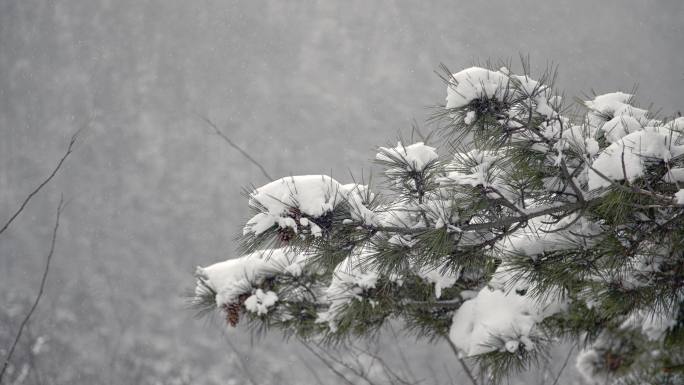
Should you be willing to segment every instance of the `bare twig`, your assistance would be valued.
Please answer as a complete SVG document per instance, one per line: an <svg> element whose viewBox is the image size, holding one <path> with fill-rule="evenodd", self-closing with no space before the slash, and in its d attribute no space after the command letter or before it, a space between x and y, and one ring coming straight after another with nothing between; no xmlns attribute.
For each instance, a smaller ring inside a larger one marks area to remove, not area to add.
<svg viewBox="0 0 684 385"><path fill-rule="evenodd" d="M368 376L363 366L358 360L357 357L356 363L357 367L351 366L353 365L340 358L336 357L332 354L319 346L318 347L321 353L320 354L321 358L323 355L327 356L331 363L335 363L339 365L348 370L351 374L364 381L369 385L376 385Z"/></svg>
<svg viewBox="0 0 684 385"><path fill-rule="evenodd" d="M349 385L356 385L352 381L348 379L345 375L338 370L319 353L314 350L305 340L299 340L302 344L309 352L315 356L327 367L336 375L342 379L346 383Z"/></svg>
<svg viewBox="0 0 684 385"><path fill-rule="evenodd" d="M209 125L215 132L219 136L231 146L239 152L248 160L259 168L263 175L270 181L274 180L273 179L262 165L249 154L234 142L217 127L217 125L208 118L200 115L196 115L201 119Z"/></svg>
<svg viewBox="0 0 684 385"><path fill-rule="evenodd" d="M297 355L302 363L305 367L313 376L316 380L319 385L324 385L324 383L317 371L313 368L303 356L299 353L297 353Z"/></svg>
<svg viewBox="0 0 684 385"><path fill-rule="evenodd" d="M65 153L59 161L56 166L46 179L45 179L30 193L29 193L15 213L13 214L0 230L1 235L21 213L25 208L33 197L46 185L51 181L60 169L73 150L73 147L76 142L77 136L83 129L79 129L76 133L73 134L70 140L69 144Z"/></svg>
<svg viewBox="0 0 684 385"><path fill-rule="evenodd" d="M39 290L32 306L22 322L15 338L4 361L2 369L0 371L0 384L1 384L16 347L21 337L23 331L37 307L40 300L43 294L51 262L54 252L61 213L64 206L63 198L60 201L57 210L55 224L53 228L51 242L49 252L47 256L45 266L41 280Z"/></svg>
<svg viewBox="0 0 684 385"><path fill-rule="evenodd" d="M552 384L553 385L557 385L558 382L562 374L565 369L574 350L575 346L576 345L572 345L566 357L562 366L556 376Z"/></svg>
<svg viewBox="0 0 684 385"><path fill-rule="evenodd" d="M394 384L398 382L405 385L410 385L420 382L413 380L412 382L407 380L403 378L394 371L378 353L372 353L369 349L356 346L352 345L352 349L354 349L369 356L380 365L387 379L390 383Z"/></svg>
<svg viewBox="0 0 684 385"><path fill-rule="evenodd" d="M454 344L449 338L448 336L445 336L445 339L453 352L457 358L468 378L469 378L473 385L479 385L477 380L475 378L470 369L465 362L460 356L458 350Z"/></svg>
<svg viewBox="0 0 684 385"><path fill-rule="evenodd" d="M242 354L230 340L230 338L226 336L225 341L229 347L237 357L243 372L249 381L253 385L260 385L256 381L247 364Z"/></svg>

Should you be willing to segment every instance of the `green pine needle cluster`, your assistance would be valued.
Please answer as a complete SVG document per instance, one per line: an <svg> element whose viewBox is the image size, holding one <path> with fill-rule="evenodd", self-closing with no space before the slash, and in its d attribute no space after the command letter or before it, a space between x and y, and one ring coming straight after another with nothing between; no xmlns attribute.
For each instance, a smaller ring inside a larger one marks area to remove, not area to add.
<svg viewBox="0 0 684 385"><path fill-rule="evenodd" d="M306 267L300 274L283 272L255 283L245 295L257 288L278 293L278 302L265 315L248 312L242 304L241 321L259 331L277 329L290 336L335 344L376 334L389 322L400 321L408 334L433 340L448 338L453 316L464 302L492 283L494 276L506 272L505 288L541 302L562 301L565 309L544 319L530 335L494 335L484 343L490 352L471 357L491 379L498 380L511 373L541 364L550 345L567 340L578 344L594 378L621 384L674 384L684 380L684 206L674 196L680 189L679 180L665 177L684 166L684 155L644 160L644 174L636 178L607 178L592 166L598 154L584 144L595 140L599 154L612 144L600 125L616 116L584 106L583 114L570 114L553 87L556 70L548 70L531 83L528 64L521 76L510 75L499 93L483 93L462 106L440 109L431 122L436 126L429 138L441 156L418 166L405 152L380 147L375 163L384 170L382 184L364 189L363 206L384 220L371 223L351 214L356 206L343 199L322 216L307 215L295 201L282 216L293 219L297 228L276 225L258 234L247 232L240 239L241 252L247 254L266 249L285 248L308 257ZM326 290L341 273L340 266L352 257L360 270L378 275L372 286L349 283L347 302L337 304ZM215 307L216 291L200 276L194 303L203 312ZM649 336L640 323L663 316L672 323L659 336ZM521 234L550 244L532 252L510 246ZM684 137L672 120L645 115L649 125L671 130L673 137ZM437 294L437 286L425 276L432 271L458 278ZM588 189L586 174L593 172L611 183L598 189ZM533 343L511 350L506 342L526 337ZM320 234L314 234L301 224L303 219L320 227ZM254 214L268 213L268 208L250 201ZM449 88L457 83L446 68L443 77ZM324 313L334 314L334 322L320 321ZM573 141L570 134L583 136ZM672 145L683 145L678 138Z"/></svg>

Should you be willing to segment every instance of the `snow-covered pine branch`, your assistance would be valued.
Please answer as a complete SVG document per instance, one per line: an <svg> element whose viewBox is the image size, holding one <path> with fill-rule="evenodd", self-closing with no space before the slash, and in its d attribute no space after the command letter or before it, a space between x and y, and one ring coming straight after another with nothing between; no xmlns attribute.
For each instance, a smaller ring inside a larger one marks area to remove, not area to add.
<svg viewBox="0 0 684 385"><path fill-rule="evenodd" d="M566 107L552 87L552 76L546 74L535 80L528 74L517 75L505 68L497 70L473 67L447 76L447 103L437 117L436 143L399 143L394 147L380 147L374 159L384 170L384 183L377 188L357 183L344 184L322 174L281 178L251 192L249 204L255 213L243 228L242 256L197 270L196 302L201 308L222 308L233 327L243 318L257 325L278 328L288 334L325 341L337 341L373 334L389 319L402 319L407 331L429 338L448 337L462 356L476 358L493 378L534 364L549 344L578 338L585 348L578 357L578 367L588 382L679 381L684 377L684 118L660 119L633 105L633 95L618 92L602 95L583 103L584 116L566 116Z"/></svg>

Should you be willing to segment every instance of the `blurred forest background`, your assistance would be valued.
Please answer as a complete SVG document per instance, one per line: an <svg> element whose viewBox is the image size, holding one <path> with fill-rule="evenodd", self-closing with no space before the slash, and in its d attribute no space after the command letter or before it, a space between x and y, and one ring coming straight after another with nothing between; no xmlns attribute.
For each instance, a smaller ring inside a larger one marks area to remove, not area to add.
<svg viewBox="0 0 684 385"><path fill-rule="evenodd" d="M66 165L0 238L0 354L2 358L37 292L60 195L70 202L63 214L45 296L29 324L15 356L14 380L26 364L25 384L242 384L252 375L259 384L316 384L313 369L329 384L339 381L294 340L286 344L277 334L254 340L245 329L229 330L220 322L197 321L186 307L184 293L193 288L193 267L236 256L234 238L249 213L241 189L267 182L258 169L216 135L199 117L211 118L233 140L256 157L273 176L328 173L343 181L350 181L349 172L368 175L375 146L394 142L399 132L408 133L413 119L422 125L433 106L443 102L446 88L434 72L442 62L455 71L487 59L507 59L529 54L535 71L552 61L560 65L559 87L570 97L596 91L630 90L637 83L640 104L660 107L664 116L678 113L684 97L684 2L631 0L505 1L352 1L0 0L0 218L4 223L30 191L47 176L66 149L70 135L87 125ZM401 349L417 372L434 373L425 383L448 382L447 371L457 378L459 369L446 345L389 338L380 340L379 350L395 364Z"/></svg>

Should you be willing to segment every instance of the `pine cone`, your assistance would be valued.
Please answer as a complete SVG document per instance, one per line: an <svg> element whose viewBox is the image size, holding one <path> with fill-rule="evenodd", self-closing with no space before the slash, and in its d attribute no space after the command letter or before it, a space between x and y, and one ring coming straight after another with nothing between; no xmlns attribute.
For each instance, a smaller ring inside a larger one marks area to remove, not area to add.
<svg viewBox="0 0 684 385"><path fill-rule="evenodd" d="M611 371L615 371L619 369L622 365L624 359L620 356L609 352L606 352L604 356L605 363L607 368Z"/></svg>
<svg viewBox="0 0 684 385"><path fill-rule="evenodd" d="M226 312L226 322L232 327L236 327L239 322L242 307L246 299L249 298L250 294L242 294L238 297L238 301L233 303L228 304L224 304L223 307Z"/></svg>

